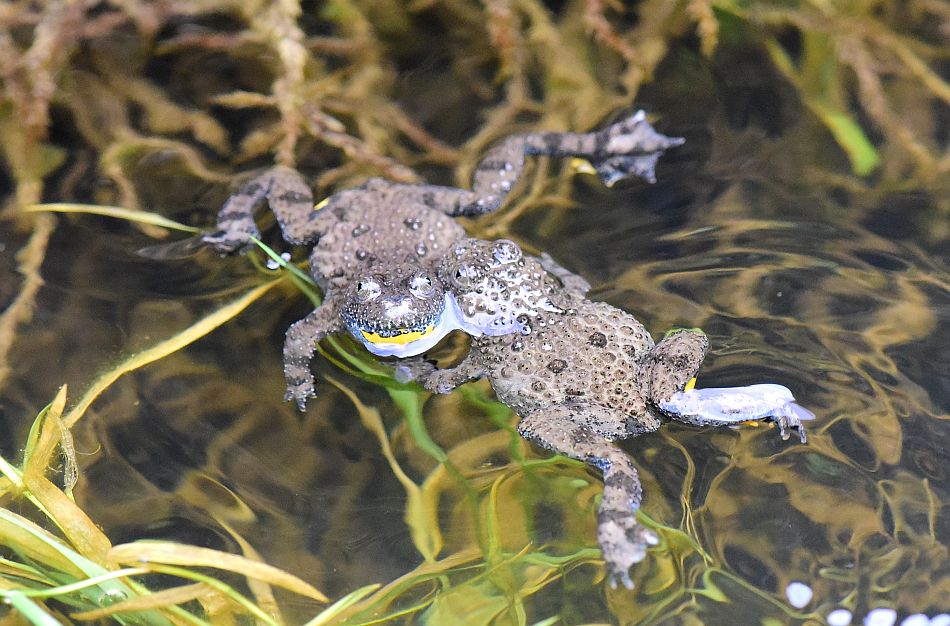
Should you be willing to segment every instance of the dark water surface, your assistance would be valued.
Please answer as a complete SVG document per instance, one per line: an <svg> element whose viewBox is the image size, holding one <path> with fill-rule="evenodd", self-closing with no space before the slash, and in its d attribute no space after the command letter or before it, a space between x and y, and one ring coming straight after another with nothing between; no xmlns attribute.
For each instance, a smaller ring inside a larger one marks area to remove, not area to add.
<svg viewBox="0 0 950 626"><path fill-rule="evenodd" d="M472 554L469 564L495 563L488 575L406 623L514 623L513 590L523 590L526 624L561 614L564 623L749 624L818 623L834 608L847 607L859 622L872 608L891 607L901 615L950 611L950 285L946 185L919 183L891 191L819 182L813 168L846 176L847 162L820 126L789 102L791 123L777 131L737 112L728 94L717 101L650 92L641 104L658 113L660 130L687 136L687 144L663 158L655 186L633 183L605 191L594 178L578 174L570 187L572 207L536 199L470 224L473 234L511 237L532 251L545 250L595 285L592 295L633 313L657 336L671 326L700 326L713 341L698 386L782 382L815 414L807 445L781 440L775 427L712 430L673 425L622 445L638 461L645 488L644 511L664 539L634 571L634 592L605 587L596 551L594 513L600 480L579 463L530 463L547 457L504 429L513 417L490 404L484 383L443 398L417 394L428 435L450 456L452 471L440 470L387 390L316 358L319 397L304 416L283 401L281 350L284 330L308 311L307 301L292 288L277 287L233 320L185 349L120 379L92 407L76 431L83 474L77 498L115 543L148 536L238 551L222 521L238 531L267 561L298 574L334 598L369 582L387 583L411 572L424 560L419 546L434 547L440 556ZM150 346L267 279L244 258L222 259L203 250L181 259L153 260L135 253L155 240L104 217L60 218L47 256L36 308L11 354L12 377L3 392L0 449L15 458L33 416L65 382L75 400L93 379L128 354ZM185 206L205 225L228 189L221 188L172 190L167 205ZM425 487L437 507L436 526L412 525L405 517L414 497L405 480ZM3 232L3 285L17 284L9 252L21 247L24 234ZM540 563L504 561L525 549L573 558L561 569ZM785 589L795 580L809 585L815 596L802 610L791 608ZM376 411L403 477L394 471L371 424ZM301 621L317 609L292 598L287 611Z"/></svg>

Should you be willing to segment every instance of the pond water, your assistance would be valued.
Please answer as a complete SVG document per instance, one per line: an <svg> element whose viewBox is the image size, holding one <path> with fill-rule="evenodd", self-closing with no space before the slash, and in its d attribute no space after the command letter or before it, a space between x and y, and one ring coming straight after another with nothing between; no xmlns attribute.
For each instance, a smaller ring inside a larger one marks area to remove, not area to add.
<svg viewBox="0 0 950 626"><path fill-rule="evenodd" d="M672 326L702 327L712 344L698 387L781 382L814 414L806 445L781 439L773 426L714 429L673 425L621 444L635 458L643 479L645 522L655 526L662 542L633 571L634 591L606 587L594 537L599 477L579 463L551 458L513 435L514 415L495 403L484 381L443 397L387 386L357 374L333 345L314 363L319 395L304 415L283 401L281 349L285 329L309 310L308 300L284 281L200 341L118 379L91 407L75 431L82 474L76 497L114 543L156 537L239 552L238 533L268 562L295 573L335 598L368 583L393 584L390 610L407 609L394 623L465 624L533 623L558 615L563 623L736 624L824 623L834 609L848 609L857 624L874 609L892 609L901 618L950 612L950 255L946 182L910 183L894 190L844 184L849 162L802 106L775 90L766 97L734 84L694 98L653 85L638 103L658 115L657 128L688 141L662 158L656 184L628 183L609 190L584 173L570 178L568 203L552 190L467 224L472 234L513 239L532 252L545 251L595 285L590 297L634 313L656 337ZM102 373L129 355L153 346L276 275L256 268L247 257L220 258L204 249L160 260L137 253L157 240L106 217L58 217L32 316L21 328L9 358L12 372L2 392L0 452L15 458L35 413L67 382L73 401ZM229 186L177 183L174 158L158 153L137 165L135 177L148 208L207 226ZM19 285L11 253L23 245L27 234L7 227L1 233L4 302ZM281 595L285 615L294 624L317 612L319 606ZM571 164L554 162L538 170L550 178ZM439 598L424 611L408 610L440 590ZM794 592L796 581L812 590L803 603ZM342 350L369 361L357 347L344 341ZM368 623L372 613L352 615L353 623Z"/></svg>

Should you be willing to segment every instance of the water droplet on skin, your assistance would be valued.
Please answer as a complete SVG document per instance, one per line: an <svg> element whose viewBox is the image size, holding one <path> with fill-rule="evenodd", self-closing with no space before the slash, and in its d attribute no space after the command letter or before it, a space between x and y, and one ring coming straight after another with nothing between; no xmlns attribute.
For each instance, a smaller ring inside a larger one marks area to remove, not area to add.
<svg viewBox="0 0 950 626"><path fill-rule="evenodd" d="M425 244L421 243L420 243L416 245L415 250L416 254L421 257L425 255L428 251L428 250Z"/></svg>
<svg viewBox="0 0 950 626"><path fill-rule="evenodd" d="M367 224L360 224L353 228L351 232L353 237L358 237L367 232L371 230L371 227Z"/></svg>
<svg viewBox="0 0 950 626"><path fill-rule="evenodd" d="M355 255L358 260L364 260L367 258L368 254L369 253L365 250L361 249L356 251Z"/></svg>
<svg viewBox="0 0 950 626"><path fill-rule="evenodd" d="M106 592L102 598L100 598L101 602L104 606L109 606L129 599L126 593L117 589L111 589Z"/></svg>
<svg viewBox="0 0 950 626"><path fill-rule="evenodd" d="M422 223L420 219L416 217L407 217L403 222L404 225L411 230L415 231L419 229Z"/></svg>
<svg viewBox="0 0 950 626"><path fill-rule="evenodd" d="M549 351L553 350L554 347L552 343L548 342L544 342L541 346L541 349L545 351Z"/></svg>

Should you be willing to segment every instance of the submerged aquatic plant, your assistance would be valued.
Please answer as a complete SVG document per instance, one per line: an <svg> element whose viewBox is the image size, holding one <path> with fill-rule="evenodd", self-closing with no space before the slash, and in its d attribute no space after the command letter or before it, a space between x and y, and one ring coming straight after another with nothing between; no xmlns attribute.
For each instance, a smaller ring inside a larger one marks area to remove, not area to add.
<svg viewBox="0 0 950 626"><path fill-rule="evenodd" d="M0 12L0 164L14 183L0 214L32 232L18 259L24 280L15 303L0 315L0 357L8 353L15 328L26 318L40 283L38 272L54 223L46 216L28 216L19 210L46 197L171 210L197 203L195 195L174 197L166 187L147 182L168 175L218 187L227 181L226 166L248 166L271 160L312 172L320 193L378 173L401 182L419 180L419 168L454 167L457 182L464 183L485 147L529 119L537 127L587 129L629 105L668 57L672 46L695 35L700 53L713 57L722 49L763 49L850 158L854 172L863 176L881 170L890 185L914 173L935 181L950 170L950 154L940 132L950 88L937 66L946 60L947 5L933 0L867 0L851 2L702 0L621 2L598 0L570 0L555 11L540 0L426 0L402 4L331 0L315 6L293 0L103 3L14 0ZM552 184L542 164L521 207L564 204L567 178ZM521 213L513 210L482 234L496 235ZM439 137L468 137L457 149ZM436 42L443 56L435 60L428 53ZM443 75L427 83L435 62ZM481 120L472 128L472 102Z"/></svg>

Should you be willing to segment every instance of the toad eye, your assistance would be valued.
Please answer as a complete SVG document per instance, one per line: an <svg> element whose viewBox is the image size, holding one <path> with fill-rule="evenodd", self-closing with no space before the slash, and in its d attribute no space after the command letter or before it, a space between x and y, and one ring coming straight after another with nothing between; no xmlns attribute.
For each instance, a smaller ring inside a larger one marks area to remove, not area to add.
<svg viewBox="0 0 950 626"><path fill-rule="evenodd" d="M430 297L434 293L435 289L432 280L426 272L417 272L409 281L409 288L412 295L418 298L423 299Z"/></svg>
<svg viewBox="0 0 950 626"><path fill-rule="evenodd" d="M356 297L362 302L367 302L377 297L381 292L381 288L378 282L369 278L365 278L358 281L356 287Z"/></svg>
<svg viewBox="0 0 950 626"><path fill-rule="evenodd" d="M474 283L478 276L476 268L470 265L464 264L456 267L454 271L450 274L451 281L458 287L465 289L470 288Z"/></svg>
<svg viewBox="0 0 950 626"><path fill-rule="evenodd" d="M519 246L510 240L500 240L495 243L493 252L493 256L498 263L505 264L513 263L519 260L522 256L522 252Z"/></svg>

